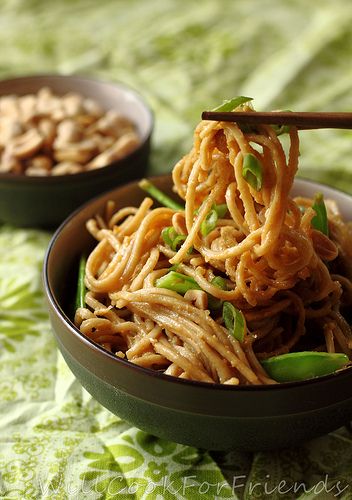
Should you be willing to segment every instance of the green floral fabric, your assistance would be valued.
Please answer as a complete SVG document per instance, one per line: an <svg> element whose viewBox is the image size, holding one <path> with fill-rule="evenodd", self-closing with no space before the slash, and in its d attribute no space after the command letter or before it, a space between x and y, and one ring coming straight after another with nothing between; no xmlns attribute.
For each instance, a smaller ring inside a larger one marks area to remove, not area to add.
<svg viewBox="0 0 352 500"><path fill-rule="evenodd" d="M352 110L352 30L352 5L349 0L290 1L270 0L204 0L200 2L192 0L107 0L98 3L91 0L62 0L54 3L41 0L1 0L0 7L1 77L39 72L84 73L111 80L122 80L142 92L154 109L156 122L150 173L168 172L190 146L192 131L203 109L213 107L226 98L241 94L254 96L256 109ZM352 499L352 434L346 427L292 449L267 453L216 452L201 450L162 440L136 429L104 409L78 383L59 354L50 327L43 297L41 274L43 256L51 235L37 229L26 230L2 225L0 229L0 499L7 499L241 499ZM325 181L352 193L351 131L326 130L301 133L301 175Z"/></svg>

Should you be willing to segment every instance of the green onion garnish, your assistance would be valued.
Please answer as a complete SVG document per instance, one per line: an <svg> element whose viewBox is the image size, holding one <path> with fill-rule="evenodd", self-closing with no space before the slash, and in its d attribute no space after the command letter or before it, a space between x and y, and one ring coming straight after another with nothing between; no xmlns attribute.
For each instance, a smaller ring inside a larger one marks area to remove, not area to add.
<svg viewBox="0 0 352 500"><path fill-rule="evenodd" d="M242 96L238 96L229 100L225 100L222 104L211 110L214 111L220 111L229 112L235 109L239 106L245 103L253 100L253 98L249 97Z"/></svg>
<svg viewBox="0 0 352 500"><path fill-rule="evenodd" d="M212 207L216 212L219 218L223 218L226 214L228 212L228 208L226 203L224 204L217 204Z"/></svg>
<svg viewBox="0 0 352 500"><path fill-rule="evenodd" d="M201 229L201 233L203 236L207 236L213 229L215 229L218 218L218 214L217 214L216 210L212 209L207 215L203 221L202 220L200 231Z"/></svg>
<svg viewBox="0 0 352 500"><path fill-rule="evenodd" d="M189 290L201 290L201 288L198 284L193 278L178 272L174 271L170 271L165 275L155 281L155 286L159 288L163 288L171 290L183 295Z"/></svg>
<svg viewBox="0 0 352 500"><path fill-rule="evenodd" d="M208 305L211 310L217 310L221 308L223 303L224 302L220 299L208 294ZM216 276L211 280L211 284L216 287L223 290L227 290L228 289L227 284L225 279L220 276Z"/></svg>
<svg viewBox="0 0 352 500"><path fill-rule="evenodd" d="M227 204L220 204L216 205L213 205L212 208L203 221L202 220L200 231L203 236L207 236L216 226L218 218L222 218L227 213L228 209Z"/></svg>
<svg viewBox="0 0 352 500"><path fill-rule="evenodd" d="M186 239L186 235L182 234L178 234L173 240L171 245L171 249L176 252L180 247Z"/></svg>
<svg viewBox="0 0 352 500"><path fill-rule="evenodd" d="M259 192L262 186L263 178L262 164L253 153L248 153L244 155L242 171L242 176L252 188Z"/></svg>
<svg viewBox="0 0 352 500"><path fill-rule="evenodd" d="M315 196L314 202L312 206L316 213L316 215L312 218L311 225L317 230L328 236L329 231L328 230L328 221L326 207L324 202L324 198L322 193L317 193Z"/></svg>
<svg viewBox="0 0 352 500"><path fill-rule="evenodd" d="M226 280L220 276L216 276L211 280L211 284L223 290L228 290L228 288Z"/></svg>
<svg viewBox="0 0 352 500"><path fill-rule="evenodd" d="M163 240L167 245L171 247L173 243L173 241L177 235L177 233L173 226L169 226L164 228L161 233L161 236Z"/></svg>
<svg viewBox="0 0 352 500"><path fill-rule="evenodd" d="M290 131L290 126L288 125L278 125L274 124L270 126L275 130L277 136L291 132ZM291 112L291 110L279 110L282 112Z"/></svg>
<svg viewBox="0 0 352 500"><path fill-rule="evenodd" d="M275 132L277 136L279 136L283 134L289 133L290 131L290 126L288 125L271 125Z"/></svg>
<svg viewBox="0 0 352 500"><path fill-rule="evenodd" d="M245 320L242 312L236 308L229 302L223 302L223 309L222 314L225 325L230 334L240 342L244 341L245 331Z"/></svg>
<svg viewBox="0 0 352 500"><path fill-rule="evenodd" d="M147 179L143 179L138 183L139 187L145 191L162 205L177 211L184 211L184 206L174 200L160 190Z"/></svg>
<svg viewBox="0 0 352 500"><path fill-rule="evenodd" d="M172 250L176 252L186 239L186 235L177 233L173 226L169 226L164 228L161 233L161 236L163 240ZM191 247L187 253L191 254L193 250L193 247Z"/></svg>

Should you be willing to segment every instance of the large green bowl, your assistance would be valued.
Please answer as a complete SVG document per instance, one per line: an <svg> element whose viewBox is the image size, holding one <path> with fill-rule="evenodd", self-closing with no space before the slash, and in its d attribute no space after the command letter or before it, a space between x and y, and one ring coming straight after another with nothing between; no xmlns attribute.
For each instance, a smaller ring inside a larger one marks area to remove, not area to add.
<svg viewBox="0 0 352 500"><path fill-rule="evenodd" d="M96 213L102 213L107 200L114 199L118 207L140 203L144 196L135 182L105 194L85 205L65 221L53 236L46 255L44 267L44 281L52 326L60 349L68 365L82 384L98 401L112 412L143 430L166 439L208 449L227 449L254 450L287 447L328 432L348 422L352 416L352 372L349 368L339 373L307 381L270 386L244 386L235 387L182 380L145 369L113 355L83 335L72 323L72 298L79 258L93 243L85 228L85 221ZM318 191L338 201L345 217L352 218L352 198L329 188L303 180L296 180L295 191L303 195L311 195ZM171 177L160 177L153 179L157 186L171 193Z"/></svg>

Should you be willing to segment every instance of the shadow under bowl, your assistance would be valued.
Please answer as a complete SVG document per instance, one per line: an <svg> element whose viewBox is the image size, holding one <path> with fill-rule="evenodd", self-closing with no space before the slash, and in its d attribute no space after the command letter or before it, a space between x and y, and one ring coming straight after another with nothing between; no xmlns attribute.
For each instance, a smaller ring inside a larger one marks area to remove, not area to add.
<svg viewBox="0 0 352 500"><path fill-rule="evenodd" d="M111 199L115 201L118 208L128 205L139 205L145 194L139 189L137 183L132 183L107 193L85 205L64 222L54 235L47 251L44 267L44 281L51 322L58 345L69 367L88 392L110 411L134 425L159 437L197 447L214 450L238 449L247 451L275 449L296 445L303 441L322 435L347 423L352 418L352 370L348 369L334 374L306 381L265 386L230 386L189 381L167 376L135 365L110 353L83 335L72 323L72 303L77 275L78 262L81 255L93 246L94 242L85 229L85 221L97 213L102 213L106 202ZM352 219L352 197L316 183L297 179L294 189L296 194L312 197L318 191L337 201L345 218ZM152 180L162 190L171 193L171 176L162 176Z"/></svg>
<svg viewBox="0 0 352 500"><path fill-rule="evenodd" d="M33 76L21 77L0 81L0 96L13 94L20 95L33 94L43 87L49 87L55 94L60 96L70 92L78 93L85 97L91 98L98 102L104 110L115 109L134 123L141 140L139 147L121 159L101 168L85 172L58 176L38 177L0 173L0 221L23 227L55 228L71 213L79 206L95 196L121 184L143 177L147 169L150 151L150 142L153 129L153 114L140 95L130 88L121 83L111 83L78 76L42 75Z"/></svg>

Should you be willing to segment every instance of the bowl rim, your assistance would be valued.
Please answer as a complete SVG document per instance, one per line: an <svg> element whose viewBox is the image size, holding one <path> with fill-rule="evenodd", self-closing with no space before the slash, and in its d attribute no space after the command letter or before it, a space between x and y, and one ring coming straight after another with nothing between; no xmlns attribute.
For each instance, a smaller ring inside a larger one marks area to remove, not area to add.
<svg viewBox="0 0 352 500"><path fill-rule="evenodd" d="M139 103L144 109L148 117L148 123L146 129L145 137L140 137L141 141L136 148L126 155L119 159L99 168L74 174L67 174L55 176L27 176L23 174L4 173L0 173L0 181L9 183L38 185L62 182L68 182L74 178L79 182L83 179L94 179L101 172L107 172L118 167L118 165L128 162L133 159L151 138L155 125L155 116L152 109L142 95L132 87L121 81L117 80L115 81L96 78L82 74L75 74L69 75L50 73L36 73L32 74L24 75L9 78L1 79L0 84L5 83L20 82L26 80L30 80L34 82L38 79L48 79L72 81L77 83L82 82L88 82L92 84L107 86L113 88L117 88L127 94L131 94ZM0 92L0 97L7 95ZM49 81L46 85L50 86ZM44 82L42 86L45 86Z"/></svg>
<svg viewBox="0 0 352 500"><path fill-rule="evenodd" d="M63 229L83 210L91 204L103 199L121 189L129 187L138 183L138 179L116 187L91 199L79 207L66 218L55 231L50 241L45 253L42 271L42 275L44 286L44 293L52 308L62 323L81 341L90 349L102 355L108 356L109 359L116 363L124 365L128 369L152 378L156 377L174 384L179 384L191 387L201 387L208 390L225 391L236 393L263 391L267 392L307 386L318 384L323 384L327 381L344 377L345 376L350 376L352 369L352 365L348 367L326 375L303 380L264 385L257 384L236 386L217 383L211 383L178 378L174 376L166 375L162 372L152 370L132 363L126 359L120 358L104 348L85 335L76 327L71 319L62 308L56 298L49 280L49 263L51 252ZM325 183L302 177L297 176L294 183L326 188L333 193L337 193L341 195L352 204L352 194L346 192L335 188ZM152 180L159 180L170 178L170 174L149 176L148 178Z"/></svg>

